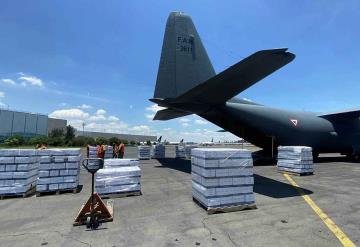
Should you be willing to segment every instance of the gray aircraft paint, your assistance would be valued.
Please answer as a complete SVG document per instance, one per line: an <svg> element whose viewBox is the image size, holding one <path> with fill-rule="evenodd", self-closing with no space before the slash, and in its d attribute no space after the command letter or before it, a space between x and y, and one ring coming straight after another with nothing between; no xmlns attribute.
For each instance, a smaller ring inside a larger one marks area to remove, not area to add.
<svg viewBox="0 0 360 247"><path fill-rule="evenodd" d="M215 72L208 56L194 25L189 16L178 12L171 12L167 21L164 37L155 91L154 98L175 98L180 95L189 90L198 84L214 76Z"/></svg>
<svg viewBox="0 0 360 247"><path fill-rule="evenodd" d="M171 12L167 22L154 98L150 100L168 108L158 112L154 118L156 120L166 120L195 113L203 118L240 137L254 144L267 150L280 145L303 145L313 147L315 152L339 152L348 153L360 151L360 111L356 110L325 115L308 112L282 110L268 107L252 102L228 97L237 94L293 60L295 56L284 49L268 50L257 52L235 65L215 76L212 66L190 17L180 12ZM195 49L195 54L185 53L178 49L178 41L176 37L194 37Z"/></svg>

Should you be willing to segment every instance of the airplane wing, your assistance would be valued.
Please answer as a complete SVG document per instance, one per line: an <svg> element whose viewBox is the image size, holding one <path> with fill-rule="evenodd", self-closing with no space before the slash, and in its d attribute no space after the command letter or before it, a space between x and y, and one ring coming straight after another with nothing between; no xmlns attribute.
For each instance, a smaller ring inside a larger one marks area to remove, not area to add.
<svg viewBox="0 0 360 247"><path fill-rule="evenodd" d="M326 114L318 115L318 117L320 117L333 121L342 120L346 120L358 118L360 117L360 109L354 109L346 111L330 113Z"/></svg>
<svg viewBox="0 0 360 247"><path fill-rule="evenodd" d="M289 63L295 58L294 54L287 52L287 48L278 49L264 50L255 53L213 77L174 99L175 103L179 103L196 102L210 104L216 104L225 102L277 70Z"/></svg>
<svg viewBox="0 0 360 247"><path fill-rule="evenodd" d="M168 109L158 110L153 119L154 120L170 120L170 119L182 117L187 115L191 115L192 113L187 112L173 109L171 108L166 108Z"/></svg>

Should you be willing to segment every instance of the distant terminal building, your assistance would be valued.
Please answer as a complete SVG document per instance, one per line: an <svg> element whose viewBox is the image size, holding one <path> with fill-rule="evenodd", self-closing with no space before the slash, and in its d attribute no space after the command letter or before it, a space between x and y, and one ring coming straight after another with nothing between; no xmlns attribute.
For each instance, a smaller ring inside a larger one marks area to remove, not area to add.
<svg viewBox="0 0 360 247"><path fill-rule="evenodd" d="M56 128L65 129L68 121L61 119L56 119L50 118L46 115L33 113L23 112L8 110L4 110L0 109L0 142L7 138L14 135L20 135L26 137L30 137L38 135L48 135L52 130Z"/></svg>
<svg viewBox="0 0 360 247"><path fill-rule="evenodd" d="M113 133L99 132L81 131L77 130L76 135L77 136L87 136L95 138L98 137L102 137L107 138L116 137L122 140L133 141L137 142L141 142L152 141L153 142L157 140L157 137L155 136L145 135L141 135L123 134Z"/></svg>

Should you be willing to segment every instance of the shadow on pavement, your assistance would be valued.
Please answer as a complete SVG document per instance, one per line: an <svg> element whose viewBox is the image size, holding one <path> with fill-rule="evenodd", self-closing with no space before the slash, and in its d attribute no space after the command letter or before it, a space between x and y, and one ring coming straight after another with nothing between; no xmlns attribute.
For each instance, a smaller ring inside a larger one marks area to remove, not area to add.
<svg viewBox="0 0 360 247"><path fill-rule="evenodd" d="M162 166L154 166L157 168L168 168L191 174L191 162L190 160L171 158L165 158L163 159L157 159Z"/></svg>
<svg viewBox="0 0 360 247"><path fill-rule="evenodd" d="M275 198L282 198L300 196L299 194L292 185L276 180L256 174L254 174L254 192L267 196ZM162 166L156 166L156 168L168 168L177 170L186 173L191 174L191 162L190 160L170 158L158 159ZM301 188L305 194L312 194L313 192L307 189Z"/></svg>
<svg viewBox="0 0 360 247"><path fill-rule="evenodd" d="M294 187L290 184L286 183L266 177L256 174L254 174L254 192L260 194L271 197L276 198L285 198L290 197L301 196L300 195ZM306 195L314 193L311 191L300 187Z"/></svg>

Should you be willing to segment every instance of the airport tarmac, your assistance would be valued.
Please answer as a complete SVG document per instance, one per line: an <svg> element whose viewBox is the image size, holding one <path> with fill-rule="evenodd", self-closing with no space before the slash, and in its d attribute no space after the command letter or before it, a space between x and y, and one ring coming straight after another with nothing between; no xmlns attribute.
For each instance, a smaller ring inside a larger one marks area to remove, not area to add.
<svg viewBox="0 0 360 247"><path fill-rule="evenodd" d="M88 231L85 226L73 227L72 222L81 205L88 199L90 193L91 175L82 169L80 183L84 186L79 194L67 194L37 197L4 199L0 201L0 246L174 246L342 246L340 242L287 179L284 175L277 172L275 167L270 165L254 166L255 187L254 187L257 209L227 213L208 215L205 210L192 201L191 190L190 161L169 158L162 160L141 161L142 177L142 196L138 196L114 199L114 222L104 224L96 231ZM339 157L323 157L315 166L314 176L291 176L302 189L336 224L357 246L360 239L360 164L350 163ZM127 147L126 157L137 157L136 148ZM174 152L173 147L167 149L167 156L172 157Z"/></svg>

